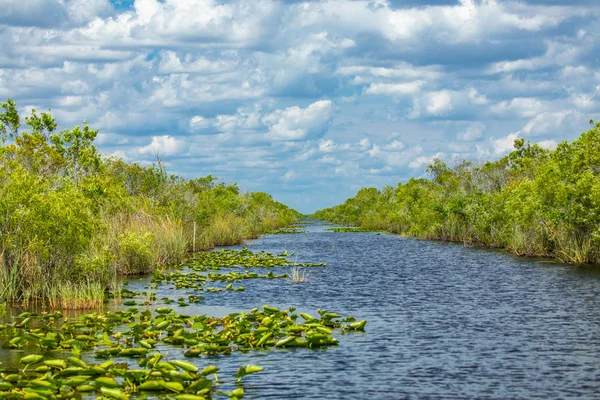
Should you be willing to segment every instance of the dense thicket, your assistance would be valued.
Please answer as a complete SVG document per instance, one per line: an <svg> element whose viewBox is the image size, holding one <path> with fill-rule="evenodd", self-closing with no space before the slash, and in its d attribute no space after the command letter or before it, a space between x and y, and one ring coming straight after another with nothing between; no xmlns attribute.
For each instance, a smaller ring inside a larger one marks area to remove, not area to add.
<svg viewBox="0 0 600 400"><path fill-rule="evenodd" d="M98 132L86 125L69 130L57 131L57 124L50 114L32 112L24 121L25 131L14 102L1 103L0 118L0 301L30 302L37 300L50 301L51 305L87 306L101 302L106 286L116 283L116 275L149 272L158 266L180 261L193 246L193 222L197 222L196 249L206 249L218 245L233 244L290 223L299 218L301 214L272 199L267 193L241 193L236 185L219 184L212 176L190 180L167 174L161 161L148 167L114 158L102 158L93 143Z"/></svg>
<svg viewBox="0 0 600 400"><path fill-rule="evenodd" d="M338 206L318 211L312 217L344 224L357 225L367 229L384 230L416 237L461 242L466 244L505 248L519 255L554 257L564 262L581 263L600 263L600 127L600 123L571 143L561 142L553 152L520 139L515 141L515 150L500 160L477 165L465 160L451 167L439 159L428 167L429 179L411 179L394 187L386 187L380 191L374 188L362 188L355 197Z"/></svg>

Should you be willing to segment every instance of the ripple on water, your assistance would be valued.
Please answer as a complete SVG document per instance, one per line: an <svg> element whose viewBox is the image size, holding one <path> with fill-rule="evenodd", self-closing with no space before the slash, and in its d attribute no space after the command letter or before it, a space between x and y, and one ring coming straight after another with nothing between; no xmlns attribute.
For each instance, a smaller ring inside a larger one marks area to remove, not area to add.
<svg viewBox="0 0 600 400"><path fill-rule="evenodd" d="M517 258L500 251L468 248L459 245L403 238L394 235L370 233L343 233L324 231L324 225L306 225L308 233L295 235L269 235L245 244L253 251L263 250L279 253L285 250L294 251L298 262L327 262L327 268L309 268L309 283L296 285L284 280L244 280L245 292L208 294L205 302L177 310L190 314L204 313L218 316L267 304L279 307L294 307L313 314L319 307L368 321L366 334L352 333L340 338L340 346L318 350L288 349L234 354L230 357L203 361L220 365L224 378L242 364L259 364L266 370L245 380L246 398L307 399L340 399L357 398L380 399L419 398L440 399L491 398L597 398L600 390L600 269L592 266L570 266L542 260ZM148 285L148 280L132 280L129 287L134 290ZM158 287L157 299L173 293L167 285Z"/></svg>

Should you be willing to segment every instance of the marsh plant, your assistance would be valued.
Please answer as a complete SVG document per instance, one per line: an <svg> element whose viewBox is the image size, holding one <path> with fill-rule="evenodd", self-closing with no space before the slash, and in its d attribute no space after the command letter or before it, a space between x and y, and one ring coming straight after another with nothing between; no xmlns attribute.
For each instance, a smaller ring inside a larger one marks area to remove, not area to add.
<svg viewBox="0 0 600 400"><path fill-rule="evenodd" d="M292 283L309 283L307 271L304 269L303 271L300 267L294 266L293 266L290 271L290 276L289 274L288 280Z"/></svg>
<svg viewBox="0 0 600 400"><path fill-rule="evenodd" d="M276 201L266 193L241 193L237 185L221 183L213 176L190 179L168 174L160 159L154 165L144 166L100 154L93 143L98 133L84 122L83 126L59 131L57 123L49 112L38 113L34 110L24 118L19 115L16 104L9 100L0 104L0 300L27 305L42 303L71 308L95 307L103 301L104 291L115 281L115 275L147 273L182 261L192 249L194 241L204 250L220 245L234 244L293 223L302 217L299 213Z"/></svg>
<svg viewBox="0 0 600 400"><path fill-rule="evenodd" d="M242 380L249 375L263 371L262 367L254 365L241 366L233 376L239 386L228 394L220 391L219 367L207 363L207 356L213 362L232 353L271 349L300 348L310 349L337 345L340 341L333 337L334 332L363 332L367 321L357 321L352 317L343 318L338 314L324 310L317 310L316 316L305 313L295 313L294 307L286 310L266 305L246 311L232 313L221 318L204 315L180 314L166 307L138 312L136 308L103 313L87 313L78 318L67 318L60 312L38 314L30 312L21 313L10 323L0 324L0 348L5 352L14 354L12 365L0 370L0 399L70 399L94 395L117 400L127 400L131 397L174 398L178 400L200 400L218 397L240 399L244 396ZM186 360L167 357L169 349L181 349ZM98 361L90 362L90 357L82 357L92 353ZM35 348L35 354L23 353Z"/></svg>

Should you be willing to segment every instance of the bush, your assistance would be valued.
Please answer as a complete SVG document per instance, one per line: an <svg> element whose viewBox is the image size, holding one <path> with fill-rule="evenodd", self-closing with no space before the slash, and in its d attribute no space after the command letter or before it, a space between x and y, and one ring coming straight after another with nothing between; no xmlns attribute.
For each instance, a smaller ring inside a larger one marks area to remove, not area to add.
<svg viewBox="0 0 600 400"><path fill-rule="evenodd" d="M355 197L338 206L318 211L313 217L338 223L359 225L369 229L384 227L392 232L413 236L494 247L503 247L516 254L531 256L550 256L566 262L583 263L600 263L600 123L571 143L561 142L555 151L549 151L520 139L515 140L515 150L502 159L478 165L462 162L450 168L442 160L435 160L428 168L430 179L411 179L405 183L398 183L396 188L387 187L382 191L372 188L361 189Z"/></svg>
<svg viewBox="0 0 600 400"><path fill-rule="evenodd" d="M196 240L199 248L238 243L265 231L291 223L302 216L275 200L265 193L240 193L237 184L227 185L210 176L191 180L168 174L160 161L148 167L114 158L101 158L93 143L98 132L86 126L56 132L57 124L49 113L37 114L35 110L24 120L28 130L21 130L21 119L12 100L0 104L3 111L0 115L0 302L8 301L21 303L46 302L56 306L91 307L102 301L104 290L110 286L115 287L116 275L146 273L169 264L180 262L192 248L194 240L192 226L197 223Z"/></svg>

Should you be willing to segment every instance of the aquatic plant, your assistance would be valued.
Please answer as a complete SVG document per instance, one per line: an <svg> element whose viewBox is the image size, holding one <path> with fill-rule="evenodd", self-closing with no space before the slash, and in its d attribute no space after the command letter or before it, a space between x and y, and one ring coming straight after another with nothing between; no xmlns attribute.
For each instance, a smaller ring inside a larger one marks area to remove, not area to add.
<svg viewBox="0 0 600 400"><path fill-rule="evenodd" d="M68 399L95 394L109 399L126 400L133 396L166 396L173 397L177 400L203 400L217 393L219 367L207 366L201 369L194 363L182 360L163 360L164 355L158 352L146 355L138 360L138 367L134 368L128 363L116 363L112 360L97 364L88 364L78 357L78 352L74 350L73 355L65 359L47 359L42 355L29 355L21 358L20 362L25 369L6 371L0 374L0 396L4 399ZM254 366L241 367L235 377L240 382L243 377L262 371L262 367Z"/></svg>
<svg viewBox="0 0 600 400"><path fill-rule="evenodd" d="M291 273L288 279L292 283L304 283L308 282L308 276L306 272L308 272L306 270L302 270L298 267L295 266L291 268Z"/></svg>
<svg viewBox="0 0 600 400"><path fill-rule="evenodd" d="M333 345L339 343L331 336L334 329L351 330L364 330L364 324L359 326L353 317L344 317L326 310L318 310L319 318L305 313L296 314L294 308L283 310L266 305L246 312L235 313L219 318L203 315L192 316L178 313L167 307L158 308L153 313L149 310L140 311L135 307L122 311L84 314L78 319L64 318L62 313L37 313L25 312L16 317L13 322L0 325L0 348L15 349L37 346L43 351L59 349L95 350L96 357L139 357L145 355L159 343L186 348L185 357L216 354L227 354L237 350L249 350L262 347L315 347Z"/></svg>
<svg viewBox="0 0 600 400"><path fill-rule="evenodd" d="M324 230L329 231L346 233L365 232L378 232L381 230L377 229L367 229L359 227L335 227L331 228L327 228Z"/></svg>
<svg viewBox="0 0 600 400"><path fill-rule="evenodd" d="M266 232L266 234L303 234L307 232L306 230L299 228L291 227L287 227L289 228L283 228Z"/></svg>
<svg viewBox="0 0 600 400"><path fill-rule="evenodd" d="M87 313L76 319L65 318L61 312L39 314L28 312L18 315L12 322L0 325L0 347L9 351L38 347L38 354L25 355L20 360L20 366L9 366L0 375L0 399L66 399L94 393L107 398L126 400L132 395L175 396L175 400L198 400L220 394L241 397L240 388L228 393L219 391L218 367L213 365L201 366L194 361L173 359L163 360L164 354L156 349L182 348L187 359L207 356L228 355L235 351L249 351L257 349L295 347L313 348L338 344L338 340L332 337L334 330L343 332L364 330L366 321L356 321L351 317L344 318L326 310L317 310L318 318L306 313L295 313L293 307L285 311L265 304L261 309L255 308L247 312L233 313L221 318L200 315L194 316L178 313L166 307L140 312L135 308L113 312ZM239 384L246 376L262 371L258 365L241 366L233 376ZM96 358L108 360L101 363L89 363L81 359L82 352L94 352ZM54 350L71 351L72 355L57 359L48 357ZM114 357L130 361L116 363ZM135 360L137 367L132 367Z"/></svg>

